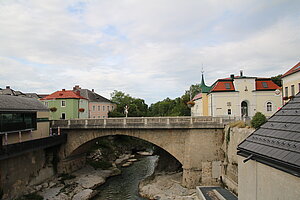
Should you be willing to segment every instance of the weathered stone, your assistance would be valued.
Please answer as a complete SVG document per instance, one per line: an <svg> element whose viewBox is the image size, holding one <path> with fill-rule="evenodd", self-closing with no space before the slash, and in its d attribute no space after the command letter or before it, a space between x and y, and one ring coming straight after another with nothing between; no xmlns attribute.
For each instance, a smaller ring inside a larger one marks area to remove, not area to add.
<svg viewBox="0 0 300 200"><path fill-rule="evenodd" d="M73 200L86 200L90 199L97 194L96 193L94 190L90 189L86 189L82 191L81 192L74 195L72 199Z"/></svg>

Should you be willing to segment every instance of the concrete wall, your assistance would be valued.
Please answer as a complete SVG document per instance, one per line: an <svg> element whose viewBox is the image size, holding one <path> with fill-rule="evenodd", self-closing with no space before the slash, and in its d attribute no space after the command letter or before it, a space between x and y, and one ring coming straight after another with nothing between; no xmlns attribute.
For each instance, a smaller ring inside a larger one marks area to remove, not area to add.
<svg viewBox="0 0 300 200"><path fill-rule="evenodd" d="M239 166L239 174L238 172L239 180L239 200L254 200L252 199L261 200L272 200L276 199L281 200L293 200L299 199L300 195L300 178L289 174L268 166L252 160L250 160L243 164L244 157L238 156Z"/></svg>
<svg viewBox="0 0 300 200"><path fill-rule="evenodd" d="M84 154L88 149L90 141L103 136L114 135L126 135L142 139L152 143L164 149L177 159L183 165L183 185L190 187L194 187L200 184L210 185L219 183L217 178L212 178L212 169L206 170L203 169L211 168L213 162L218 161L222 161L224 154L221 148L223 141L223 129L78 129L76 130L68 129L63 130L63 132L68 134L68 140L61 150L60 157L64 158L59 165L59 169L65 172L70 172L67 170L77 170L74 168L69 166L73 157L80 161L78 167L84 164L83 160L78 158L79 156Z"/></svg>
<svg viewBox="0 0 300 200"><path fill-rule="evenodd" d="M54 169L52 164L53 152L49 151L39 150L40 151L35 151L11 158L5 160L1 160L0 165L0 189L2 189L4 193L3 199L12 199L27 192L29 186L41 183L46 179L52 177L55 173Z"/></svg>
<svg viewBox="0 0 300 200"><path fill-rule="evenodd" d="M79 100L80 99L56 99L54 100L43 100L43 102L48 102L48 108L52 108L53 107L57 108L57 111L53 112L50 112L50 119L53 120L57 120L61 118L61 113L65 113L66 115L66 119L74 119L78 118ZM61 102L63 101L66 101L66 105L65 107L61 106Z"/></svg>
<svg viewBox="0 0 300 200"><path fill-rule="evenodd" d="M202 93L202 98L200 99L194 100L195 104L191 109L191 116L209 116L209 113L208 108L209 110L208 101L208 97L207 93Z"/></svg>
<svg viewBox="0 0 300 200"><path fill-rule="evenodd" d="M89 116L89 112L88 108L89 110L88 104L89 104L88 100L84 99L80 99L79 102L79 109L82 108L85 110L83 112L79 112L79 118L82 119L87 119Z"/></svg>
<svg viewBox="0 0 300 200"><path fill-rule="evenodd" d="M222 147L222 148L225 153L225 159L222 168L222 180L225 186L226 187L230 190L236 194L238 194L238 162L237 149L237 145L241 142L252 133L255 129L249 128L241 128L226 126L225 130L225 134L224 141Z"/></svg>

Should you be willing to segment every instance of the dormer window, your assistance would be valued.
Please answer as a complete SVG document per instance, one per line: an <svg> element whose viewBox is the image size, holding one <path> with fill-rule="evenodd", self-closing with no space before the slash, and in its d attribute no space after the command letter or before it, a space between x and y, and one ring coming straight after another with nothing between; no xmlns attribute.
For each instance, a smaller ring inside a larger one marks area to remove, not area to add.
<svg viewBox="0 0 300 200"><path fill-rule="evenodd" d="M262 82L262 86L265 88L268 88L268 86L267 82Z"/></svg>
<svg viewBox="0 0 300 200"><path fill-rule="evenodd" d="M226 89L230 89L230 83L225 83L225 87Z"/></svg>

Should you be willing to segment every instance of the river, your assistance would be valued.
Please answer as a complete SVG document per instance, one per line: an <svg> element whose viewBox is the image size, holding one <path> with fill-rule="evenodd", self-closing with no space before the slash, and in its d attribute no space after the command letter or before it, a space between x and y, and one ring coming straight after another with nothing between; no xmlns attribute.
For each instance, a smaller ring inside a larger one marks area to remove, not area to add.
<svg viewBox="0 0 300 200"><path fill-rule="evenodd" d="M140 157L138 161L126 168L122 168L122 174L114 177L109 178L106 183L99 187L99 194L92 200L147 200L139 195L138 186L139 182L148 176L153 174L158 156L146 156L144 157Z"/></svg>

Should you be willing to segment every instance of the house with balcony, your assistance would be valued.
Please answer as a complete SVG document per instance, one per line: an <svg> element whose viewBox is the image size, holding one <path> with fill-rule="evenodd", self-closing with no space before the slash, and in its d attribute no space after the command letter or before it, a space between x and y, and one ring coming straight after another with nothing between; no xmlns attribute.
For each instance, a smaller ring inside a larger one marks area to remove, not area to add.
<svg viewBox="0 0 300 200"><path fill-rule="evenodd" d="M281 94L280 87L273 82L270 78L264 78L244 76L242 70L239 77L232 75L227 78L219 79L208 89L202 91L193 98L194 104L191 110L192 116L202 116L225 117L230 117L245 118L254 116L256 112L260 112L267 116L270 116L276 112L281 106Z"/></svg>
<svg viewBox="0 0 300 200"><path fill-rule="evenodd" d="M95 89L90 90L86 89L82 89L79 85L75 85L73 88L74 93L75 92L79 92L81 96L87 99L88 101L88 118L106 118L108 117L108 113L116 108L116 104L115 104L106 98L98 94L93 90Z"/></svg>
<svg viewBox="0 0 300 200"><path fill-rule="evenodd" d="M47 137L49 136L49 109L36 99L18 96L12 95L0 95L0 137L2 145L6 145L16 143Z"/></svg>
<svg viewBox="0 0 300 200"><path fill-rule="evenodd" d="M50 109L50 120L69 119L75 119L82 118L80 119L88 118L88 100L82 96L81 96L79 91L75 92L76 91L62 89L61 91L57 91L41 99L41 100L44 104L46 106Z"/></svg>
<svg viewBox="0 0 300 200"><path fill-rule="evenodd" d="M284 103L288 102L291 98L293 98L296 94L300 92L300 62L294 66L282 75L282 81L283 95L283 99Z"/></svg>

